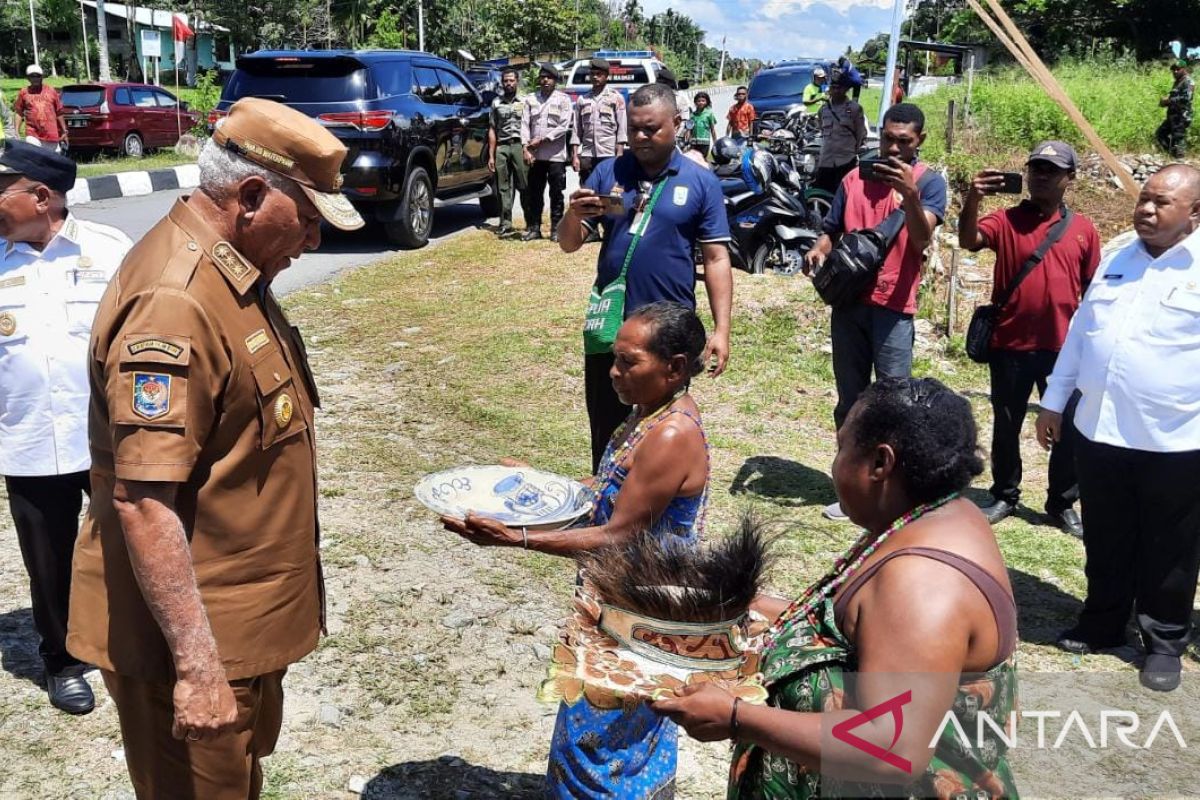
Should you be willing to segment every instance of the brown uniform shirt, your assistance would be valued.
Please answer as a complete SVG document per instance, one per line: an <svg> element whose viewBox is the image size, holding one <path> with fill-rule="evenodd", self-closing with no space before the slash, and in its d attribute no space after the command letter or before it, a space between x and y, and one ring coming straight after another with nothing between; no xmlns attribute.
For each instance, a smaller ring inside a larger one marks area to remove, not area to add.
<svg viewBox="0 0 1200 800"><path fill-rule="evenodd" d="M91 503L74 551L68 649L77 657L111 671L151 681L173 681L173 663L163 635L148 609L132 571L122 530L112 503L114 480L179 483L176 507L189 539L198 586L229 680L269 673L296 661L315 648L323 614L323 589L318 550L313 409L319 402L298 330L289 325L272 293L258 291L259 272L180 200L128 255L102 298L94 323L90 348Z"/></svg>

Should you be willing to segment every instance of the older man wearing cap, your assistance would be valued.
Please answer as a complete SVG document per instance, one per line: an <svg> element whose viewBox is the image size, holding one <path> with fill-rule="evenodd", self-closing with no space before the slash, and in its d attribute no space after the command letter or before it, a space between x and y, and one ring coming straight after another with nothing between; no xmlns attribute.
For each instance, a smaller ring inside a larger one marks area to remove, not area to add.
<svg viewBox="0 0 1200 800"><path fill-rule="evenodd" d="M1027 161L1028 200L978 219L981 200L1004 189L1005 174L992 168L975 175L959 218L959 245L974 252L987 247L996 253L991 301L1000 307L995 317L989 365L993 419L991 503L983 510L993 525L1013 513L1019 500L1022 469L1020 434L1034 385L1044 394L1073 316L1099 262L1101 248L1096 228L1086 216L1068 210L1063 198L1076 176L1076 154L1069 144L1051 140L1035 146ZM1073 506L1078 494L1072 435L1067 435L1050 456L1046 513L1054 525L1073 535L1082 536L1082 521Z"/></svg>
<svg viewBox="0 0 1200 800"><path fill-rule="evenodd" d="M607 159L621 155L628 142L626 102L619 92L607 86L610 72L610 62L601 58L593 58L589 65L589 78L592 88L590 92L579 97L575 105L573 140L574 144L572 166L579 174L580 184L584 183L598 164Z"/></svg>
<svg viewBox="0 0 1200 800"><path fill-rule="evenodd" d="M14 111L24 125L24 134L27 142L54 150L59 150L67 141L67 129L60 95L54 88L43 84L43 72L39 65L33 64L25 69L29 85L20 89L14 105Z"/></svg>
<svg viewBox="0 0 1200 800"><path fill-rule="evenodd" d="M129 773L139 798L255 798L262 787L260 759L271 753L281 726L283 676L288 666L314 649L322 626L323 592L318 546L314 422L318 395L298 329L289 324L269 285L301 253L319 246L321 219L348 231L363 222L339 191L346 147L310 117L270 100L248 98L235 103L199 156L200 189L174 206L128 255L101 302L93 330L90 359L93 499L76 547L68 644L74 655L99 665L118 710Z"/></svg>
<svg viewBox="0 0 1200 800"><path fill-rule="evenodd" d="M564 213L567 163L569 158L569 142L574 117L570 97L557 89L558 73L552 65L544 64L539 69L539 91L525 97L522 111L521 136L524 147L524 160L529 167L528 178L526 232L522 239L526 241L542 239L541 230L545 191L548 183L550 192L551 239L557 242L557 226Z"/></svg>
<svg viewBox="0 0 1200 800"><path fill-rule="evenodd" d="M93 710L93 693L82 675L88 666L69 654L66 645L72 557L84 495L89 491L87 350L92 320L105 287L133 243L118 230L75 218L67 209L66 194L75 182L76 164L62 155L15 140L6 144L0 156L0 323L0 465L23 559L28 572L34 622L41 639L40 646L50 703L65 712L79 714Z"/></svg>

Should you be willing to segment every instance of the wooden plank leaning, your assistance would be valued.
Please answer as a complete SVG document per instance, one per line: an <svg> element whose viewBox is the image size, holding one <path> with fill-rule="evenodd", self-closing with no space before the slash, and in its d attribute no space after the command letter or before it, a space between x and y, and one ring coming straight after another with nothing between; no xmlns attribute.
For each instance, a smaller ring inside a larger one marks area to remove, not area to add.
<svg viewBox="0 0 1200 800"><path fill-rule="evenodd" d="M1023 35L1004 10L999 0L985 0L996 14L995 18L983 8L977 0L967 0L969 5L1028 72L1048 93L1080 130L1091 145L1100 155L1108 167L1117 177L1125 191L1133 198L1137 198L1141 189L1124 167L1049 71Z"/></svg>

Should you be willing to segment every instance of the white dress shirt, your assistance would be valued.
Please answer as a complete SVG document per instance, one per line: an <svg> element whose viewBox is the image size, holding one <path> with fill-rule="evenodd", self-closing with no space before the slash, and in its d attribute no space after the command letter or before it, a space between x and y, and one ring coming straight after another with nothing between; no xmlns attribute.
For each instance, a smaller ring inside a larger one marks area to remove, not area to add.
<svg viewBox="0 0 1200 800"><path fill-rule="evenodd" d="M48 476L77 472L89 469L88 421L89 389L87 362L92 321L105 288L132 244L129 238L114 228L77 219L69 215L58 233L41 252L26 244L0 240L0 474L7 476Z"/></svg>
<svg viewBox="0 0 1200 800"><path fill-rule="evenodd" d="M1061 413L1075 388L1083 394L1075 414L1075 427L1091 441L1131 449L1155 452L1183 452L1200 450L1200 229L1157 258L1151 257L1139 239L1105 256L1070 328L1041 404L1043 408Z"/></svg>

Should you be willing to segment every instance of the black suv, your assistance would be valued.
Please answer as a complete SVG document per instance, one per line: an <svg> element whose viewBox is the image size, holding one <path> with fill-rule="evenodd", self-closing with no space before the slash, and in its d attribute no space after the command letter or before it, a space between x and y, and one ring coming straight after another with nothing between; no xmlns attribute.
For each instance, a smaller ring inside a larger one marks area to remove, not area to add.
<svg viewBox="0 0 1200 800"><path fill-rule="evenodd" d="M219 104L209 118L210 128L239 98L251 96L280 101L318 120L347 146L343 191L365 218L379 220L391 241L406 247L422 247L429 238L434 207L478 198L485 217L498 214L498 200L487 165L487 139L491 94L480 94L457 67L442 58L414 51L283 51L258 51L236 59L237 68L226 83Z"/></svg>

